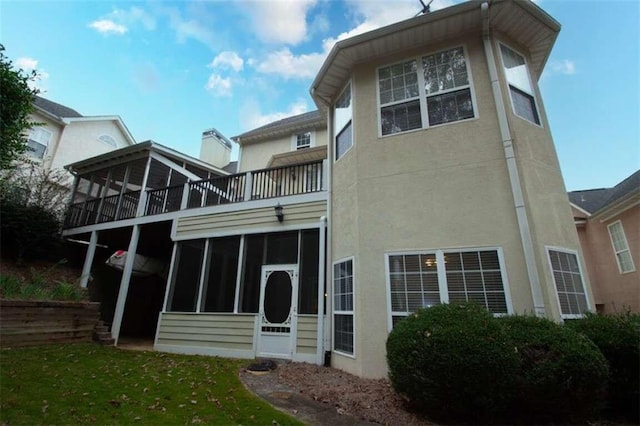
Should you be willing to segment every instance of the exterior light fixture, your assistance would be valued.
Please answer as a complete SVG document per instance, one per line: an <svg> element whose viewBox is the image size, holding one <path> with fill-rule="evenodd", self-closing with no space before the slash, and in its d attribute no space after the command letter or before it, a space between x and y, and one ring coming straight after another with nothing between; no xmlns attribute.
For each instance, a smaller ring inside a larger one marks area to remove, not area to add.
<svg viewBox="0 0 640 426"><path fill-rule="evenodd" d="M282 207L279 202L274 208L275 212L275 214L279 222L283 222L284 216L283 211L283 207Z"/></svg>

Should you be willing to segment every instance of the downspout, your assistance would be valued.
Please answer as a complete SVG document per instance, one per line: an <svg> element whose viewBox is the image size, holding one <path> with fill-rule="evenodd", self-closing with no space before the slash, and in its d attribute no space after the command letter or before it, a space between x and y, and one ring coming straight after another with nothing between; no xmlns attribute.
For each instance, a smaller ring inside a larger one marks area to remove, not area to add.
<svg viewBox="0 0 640 426"><path fill-rule="evenodd" d="M326 285L326 295L323 290L322 297L323 302L326 296L326 305L327 309L326 316L332 309L332 284L331 279L332 239L332 185L333 151L333 123L331 111L331 104L330 100L326 99L315 93L315 89L313 86L310 91L312 98L317 99L327 107L327 172L325 176L326 181L327 205L327 216L325 217L326 235L326 248L325 271L330 272L325 274L325 281L329 278L329 283L321 283ZM319 339L323 338L323 349L324 347L324 336L325 330L324 323L325 319L318 316L318 326L322 328L322 334L319 329L318 333ZM330 316L328 323L332 325L332 319ZM328 350L331 351L331 343L329 343ZM330 334L332 331L331 326L328 326ZM331 342L330 335L328 341Z"/></svg>
<svg viewBox="0 0 640 426"><path fill-rule="evenodd" d="M545 306L539 277L535 260L535 252L520 180L513 145L513 141L508 123L506 111L500 86L490 34L489 15L489 3L485 1L481 5L481 11L483 31L483 43L492 89L500 131L509 177L520 235L534 305L535 315L545 317Z"/></svg>
<svg viewBox="0 0 640 426"><path fill-rule="evenodd" d="M319 234L319 265L321 265L318 274L318 287L317 291L318 303L318 311L317 316L318 320L317 327L317 340L316 365L323 365L324 357L324 294L325 290L324 286L326 274L325 272L326 256L326 227L327 221L325 215L320 218Z"/></svg>

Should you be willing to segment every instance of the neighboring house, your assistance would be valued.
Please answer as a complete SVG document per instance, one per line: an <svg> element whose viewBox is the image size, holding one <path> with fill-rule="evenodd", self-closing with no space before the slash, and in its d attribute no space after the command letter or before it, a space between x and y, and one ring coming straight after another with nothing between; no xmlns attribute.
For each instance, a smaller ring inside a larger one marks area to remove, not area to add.
<svg viewBox="0 0 640 426"><path fill-rule="evenodd" d="M444 302L477 301L496 315L532 313L559 321L579 317L595 307L554 145L537 83L560 30L560 24L530 1L495 0L490 3L466 2L337 42L316 77L310 90L319 110L275 122L233 138L240 146L238 174L211 167L152 143L140 151L128 148L69 166L79 183L64 234L89 241L85 277L91 269L96 247L100 244L162 259L171 265L169 279L147 287L131 274L133 255L125 266L113 315L112 334L117 340L134 323L127 315L138 312L149 298L157 299L146 334L159 350L252 358L258 356L322 363L327 358L336 367L364 377L386 376L385 341L394 324L417 309Z"/></svg>
<svg viewBox="0 0 640 426"><path fill-rule="evenodd" d="M636 263L640 260L640 171L637 171L614 187L568 192L580 241L584 255L588 273L593 289L596 307L599 312L608 313L620 312L626 309L640 313L640 274Z"/></svg>
<svg viewBox="0 0 640 426"><path fill-rule="evenodd" d="M84 116L70 108L36 95L34 106L34 110L29 119L38 124L30 129L26 135L27 143L30 150L27 154L30 159L40 162L45 170L52 169L61 169L67 164L132 145L136 142L119 116Z"/></svg>

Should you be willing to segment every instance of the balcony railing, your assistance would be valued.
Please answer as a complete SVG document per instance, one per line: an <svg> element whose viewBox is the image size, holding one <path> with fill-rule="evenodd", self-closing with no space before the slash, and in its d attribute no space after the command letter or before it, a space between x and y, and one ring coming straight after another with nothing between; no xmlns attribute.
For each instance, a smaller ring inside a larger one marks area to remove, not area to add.
<svg viewBox="0 0 640 426"><path fill-rule="evenodd" d="M65 219L65 228L70 228L100 223L172 212L180 210L296 195L322 191L324 175L323 160L307 163L253 171L244 173L190 182L183 185L178 185L144 191L137 190L76 203L70 206Z"/></svg>

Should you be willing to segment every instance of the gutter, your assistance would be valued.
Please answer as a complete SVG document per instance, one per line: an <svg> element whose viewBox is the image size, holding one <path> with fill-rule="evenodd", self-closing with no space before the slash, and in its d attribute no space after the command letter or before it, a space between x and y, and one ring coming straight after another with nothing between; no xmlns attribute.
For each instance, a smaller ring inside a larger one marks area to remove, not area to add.
<svg viewBox="0 0 640 426"><path fill-rule="evenodd" d="M501 136L509 177L520 235L532 296L536 316L545 317L545 305L539 275L536 265L535 252L525 204L514 151L512 136L510 130L497 71L490 33L489 14L489 3L485 1L481 5L482 26L484 50L486 58Z"/></svg>

